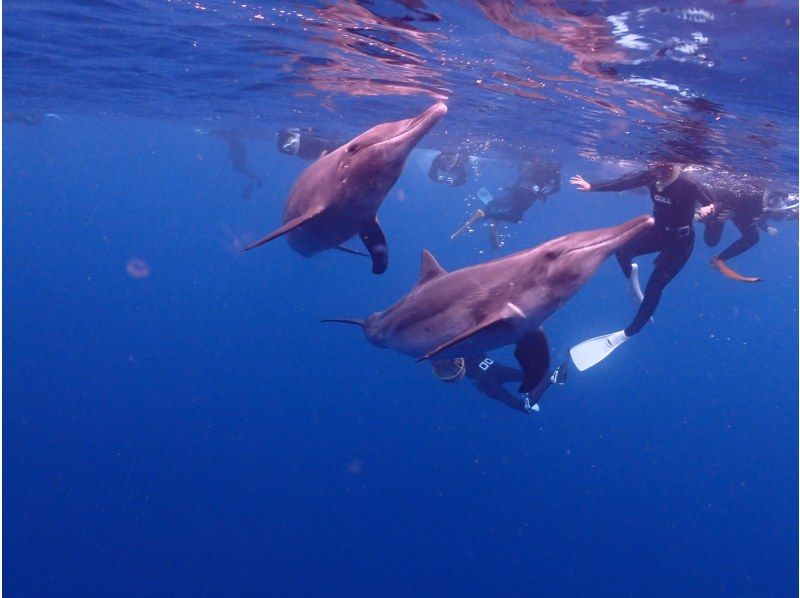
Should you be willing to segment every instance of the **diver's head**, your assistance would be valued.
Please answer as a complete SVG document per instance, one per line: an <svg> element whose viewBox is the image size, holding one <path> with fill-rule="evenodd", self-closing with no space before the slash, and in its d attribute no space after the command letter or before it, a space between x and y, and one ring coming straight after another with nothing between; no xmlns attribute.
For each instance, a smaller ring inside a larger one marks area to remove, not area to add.
<svg viewBox="0 0 800 598"><path fill-rule="evenodd" d="M433 360L432 363L433 372L436 377L445 382L452 383L457 382L465 376L465 363L464 358L460 357L459 358L438 360Z"/></svg>
<svg viewBox="0 0 800 598"><path fill-rule="evenodd" d="M680 174L682 169L680 164L668 162L658 162L649 164L649 169L656 177L657 183L663 186L666 186L674 182Z"/></svg>
<svg viewBox="0 0 800 598"><path fill-rule="evenodd" d="M440 166L440 169L450 169L454 168L457 164L458 160L458 154L451 152L443 151L439 154L438 158Z"/></svg>
<svg viewBox="0 0 800 598"><path fill-rule="evenodd" d="M283 128L279 131L277 147L279 152L289 155L297 155L300 143L300 130L297 128Z"/></svg>

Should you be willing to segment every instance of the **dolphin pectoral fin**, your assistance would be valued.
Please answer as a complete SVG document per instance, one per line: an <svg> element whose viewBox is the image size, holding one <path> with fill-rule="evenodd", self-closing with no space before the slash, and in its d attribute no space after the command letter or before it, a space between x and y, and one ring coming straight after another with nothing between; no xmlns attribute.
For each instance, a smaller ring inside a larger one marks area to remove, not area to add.
<svg viewBox="0 0 800 598"><path fill-rule="evenodd" d="M540 329L533 332L526 333L518 342L514 353L523 370L523 381L519 389L521 393L529 392L539 384L549 370L550 358L548 342L545 333Z"/></svg>
<svg viewBox="0 0 800 598"><path fill-rule="evenodd" d="M267 243L291 231L307 222L317 216L324 210L320 207L288 221L278 229L264 237L244 247L241 252L248 251Z"/></svg>
<svg viewBox="0 0 800 598"><path fill-rule="evenodd" d="M347 253L364 257L370 257L369 255L360 251L353 249L347 247L342 245L338 245L335 249Z"/></svg>
<svg viewBox="0 0 800 598"><path fill-rule="evenodd" d="M365 229L360 232L360 237L368 251L373 263L372 270L373 274L381 274L385 272L388 266L388 248L384 234L376 218Z"/></svg>
<svg viewBox="0 0 800 598"><path fill-rule="evenodd" d="M440 345L429 351L424 355L415 360L417 362L430 358L443 351L467 339L475 334L485 330L492 326L501 322L508 317L508 313L502 312L488 318L450 340Z"/></svg>

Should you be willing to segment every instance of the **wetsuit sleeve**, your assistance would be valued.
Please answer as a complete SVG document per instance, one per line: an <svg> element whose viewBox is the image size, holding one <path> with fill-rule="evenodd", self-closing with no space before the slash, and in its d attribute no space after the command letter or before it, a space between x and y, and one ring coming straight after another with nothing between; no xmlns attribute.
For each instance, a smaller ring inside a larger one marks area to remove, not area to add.
<svg viewBox="0 0 800 598"><path fill-rule="evenodd" d="M697 201L703 206L709 206L714 202L714 198L710 191L703 184L696 183L698 191Z"/></svg>
<svg viewBox="0 0 800 598"><path fill-rule="evenodd" d="M457 170L457 174L454 179L452 185L455 186L460 186L466 182L467 176L466 169L463 164L460 164Z"/></svg>
<svg viewBox="0 0 800 598"><path fill-rule="evenodd" d="M622 191L651 185L655 182L656 178L654 174L649 171L642 171L625 175L617 179L605 181L590 182L591 187L590 191L598 191L602 192L611 191Z"/></svg>

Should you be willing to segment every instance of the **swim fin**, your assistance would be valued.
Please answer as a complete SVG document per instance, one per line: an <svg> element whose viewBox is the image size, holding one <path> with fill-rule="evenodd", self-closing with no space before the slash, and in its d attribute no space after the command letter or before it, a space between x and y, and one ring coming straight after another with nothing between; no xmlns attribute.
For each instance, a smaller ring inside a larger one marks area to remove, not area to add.
<svg viewBox="0 0 800 598"><path fill-rule="evenodd" d="M643 295L640 284L638 274L638 264L634 262L631 265L631 275L629 281L631 291L640 304L643 300Z"/></svg>
<svg viewBox="0 0 800 598"><path fill-rule="evenodd" d="M570 349L570 355L574 364L579 371L585 371L598 363L604 359L620 345L630 338L622 330L610 334L596 337L585 341L575 346Z"/></svg>
<svg viewBox="0 0 800 598"><path fill-rule="evenodd" d="M456 239L462 235L477 222L485 216L485 212L481 209L477 209L468 221L454 233L451 235L450 239L451 241Z"/></svg>
<svg viewBox="0 0 800 598"><path fill-rule="evenodd" d="M760 282L763 280L758 277L749 277L741 275L728 266L725 261L713 256L711 260L712 267L718 270L723 276L736 281L753 283L754 282Z"/></svg>

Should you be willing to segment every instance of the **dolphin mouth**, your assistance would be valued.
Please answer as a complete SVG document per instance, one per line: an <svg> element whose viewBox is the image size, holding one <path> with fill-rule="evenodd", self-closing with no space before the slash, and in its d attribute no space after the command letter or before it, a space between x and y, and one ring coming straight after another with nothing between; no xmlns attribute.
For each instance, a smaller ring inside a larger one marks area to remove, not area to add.
<svg viewBox="0 0 800 598"><path fill-rule="evenodd" d="M625 223L606 229L602 235L577 247L572 247L563 253L562 257L572 252L581 251L603 247L613 251L625 245L645 230L653 226L655 221L652 215L647 215L635 218Z"/></svg>
<svg viewBox="0 0 800 598"><path fill-rule="evenodd" d="M422 137L446 115L448 111L446 104L438 102L413 119L409 119L401 131L391 137L375 143L378 146L383 144L400 142L407 138L411 137L418 139Z"/></svg>

